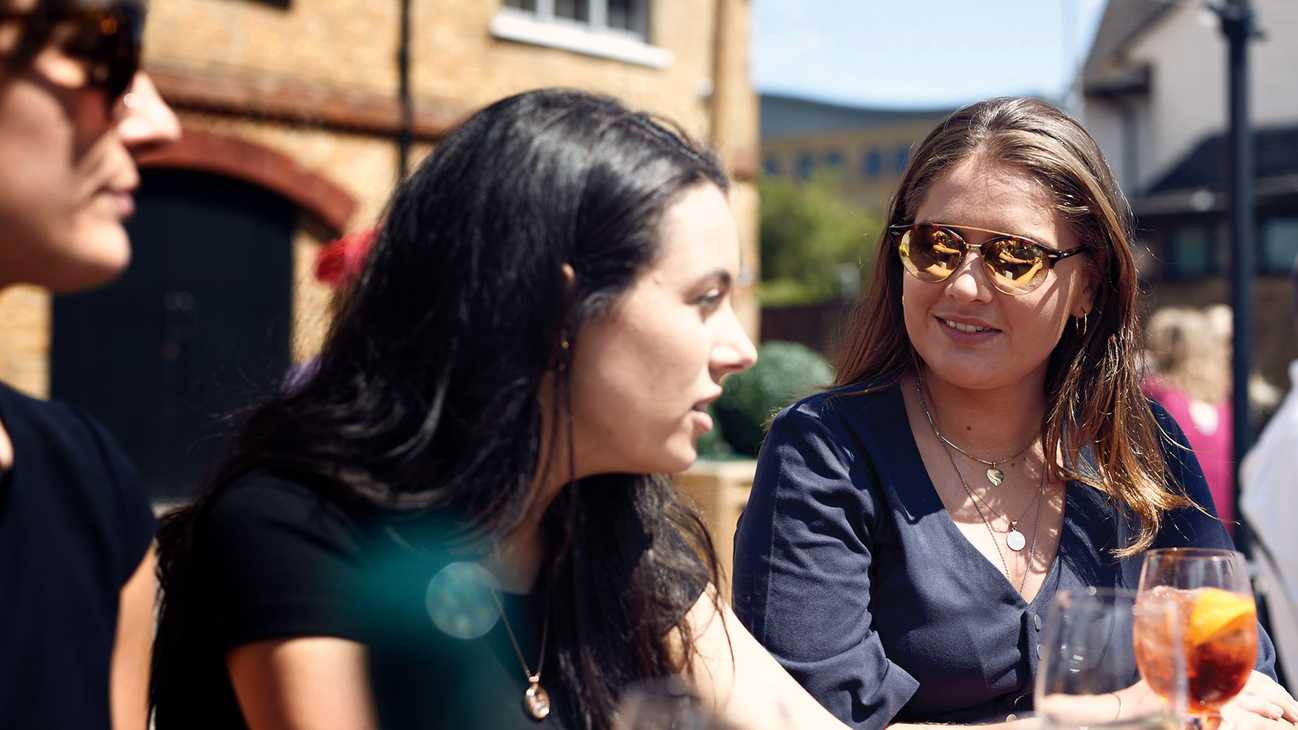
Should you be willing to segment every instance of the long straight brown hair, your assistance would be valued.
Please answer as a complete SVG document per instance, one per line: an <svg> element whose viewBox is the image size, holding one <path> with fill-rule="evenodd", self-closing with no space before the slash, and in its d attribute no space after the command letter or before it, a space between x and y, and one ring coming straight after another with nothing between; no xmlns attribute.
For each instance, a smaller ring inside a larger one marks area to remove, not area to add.
<svg viewBox="0 0 1298 730"><path fill-rule="evenodd" d="M1131 211L1095 141L1079 124L1051 105L1032 98L1005 97L981 101L956 111L936 127L917 148L889 205L887 225L912 222L931 185L957 164L975 155L1020 170L1040 184L1054 202L1055 209L1088 247L1095 297L1084 327L1077 319L1068 325L1049 358L1045 386L1047 407L1041 429L1045 454L1065 453L1064 463L1049 462L1053 479L1079 481L1103 492L1135 518L1138 528L1134 542L1116 551L1123 558L1151 546L1167 510L1194 505L1180 485L1172 483L1161 445L1163 433L1140 389L1137 300L1138 274L1131 244L1133 236ZM921 361L905 330L902 306L902 268L886 226L878 240L873 282L852 316L851 338L838 366L837 385L893 382ZM1087 444L1092 447L1091 459L1077 456Z"/></svg>

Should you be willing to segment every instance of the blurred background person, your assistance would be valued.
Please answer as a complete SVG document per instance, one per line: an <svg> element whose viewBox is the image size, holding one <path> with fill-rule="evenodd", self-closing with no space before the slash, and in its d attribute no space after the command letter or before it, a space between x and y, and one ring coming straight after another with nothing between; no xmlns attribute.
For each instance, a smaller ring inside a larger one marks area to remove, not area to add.
<svg viewBox="0 0 1298 730"><path fill-rule="evenodd" d="M0 657L0 728L146 728L146 689L156 583L153 574L153 516L134 471L109 434L93 420L64 405L34 399L0 383ZM138 65L145 5L134 1L12 0L0 4L0 226L0 289L25 283L65 294L109 283L128 264L130 248L123 222L131 214L138 175L132 156L179 137L177 120Z"/></svg>
<svg viewBox="0 0 1298 730"><path fill-rule="evenodd" d="M1268 381L1259 371L1250 373L1248 388L1250 422L1255 432L1265 425L1271 415L1279 405L1284 392ZM1233 314L1230 306L1223 304L1213 304L1204 308L1203 312L1213 331L1214 336L1218 338L1224 349L1224 356L1229 369L1233 342ZM1226 388L1231 389L1232 385L1228 380Z"/></svg>
<svg viewBox="0 0 1298 730"><path fill-rule="evenodd" d="M1217 514L1229 533L1234 534L1234 476L1228 328L1224 334L1218 316L1190 307L1167 307L1154 312L1146 327L1146 365L1148 371L1141 385L1142 390L1166 409L1182 428L1207 480Z"/></svg>
<svg viewBox="0 0 1298 730"><path fill-rule="evenodd" d="M1294 525L1295 504L1298 493L1298 386L1298 361L1293 361L1289 367L1290 390L1245 458L1241 470L1241 511L1250 529L1253 545L1253 563L1258 571L1258 591L1266 603L1281 668L1291 680L1298 671L1298 531ZM1294 285L1294 313L1298 317L1298 267L1292 278Z"/></svg>

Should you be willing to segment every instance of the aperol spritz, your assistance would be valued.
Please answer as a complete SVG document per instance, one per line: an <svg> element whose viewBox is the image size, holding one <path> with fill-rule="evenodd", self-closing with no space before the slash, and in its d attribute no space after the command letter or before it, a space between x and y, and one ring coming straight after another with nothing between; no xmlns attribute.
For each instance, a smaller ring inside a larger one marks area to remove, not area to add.
<svg viewBox="0 0 1298 730"><path fill-rule="evenodd" d="M1256 663L1258 638L1256 609L1243 556L1235 551L1198 549L1152 550L1145 558L1133 628L1136 659L1142 675L1154 691L1165 698L1172 699L1178 661L1183 663L1186 710L1200 718L1207 727L1214 727L1220 707L1241 692Z"/></svg>

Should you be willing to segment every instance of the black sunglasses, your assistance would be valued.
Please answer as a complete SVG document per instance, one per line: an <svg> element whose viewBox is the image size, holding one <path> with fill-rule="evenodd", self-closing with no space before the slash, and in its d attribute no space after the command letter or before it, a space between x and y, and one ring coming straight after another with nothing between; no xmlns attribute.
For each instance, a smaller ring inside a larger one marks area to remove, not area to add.
<svg viewBox="0 0 1298 730"><path fill-rule="evenodd" d="M1022 295L1034 290L1044 282L1048 272L1058 261L1086 251L1085 245L1063 251L1050 248L1025 237L975 227L917 223L892 225L887 228L890 234L899 238L898 251L903 266L909 274L922 281L932 283L944 281L957 271L970 249L980 251L982 265L996 289L1010 295ZM991 238L978 244L968 244L963 231L993 234Z"/></svg>
<svg viewBox="0 0 1298 730"><path fill-rule="evenodd" d="M19 22L25 25L23 38L12 62L30 60L42 48L59 25L67 23L73 27L71 36L60 44L61 50L73 58L86 63L88 67L88 86L104 90L110 109L127 92L139 68L146 11L142 3L122 2L103 9L40 9L24 12L0 11L0 22Z"/></svg>

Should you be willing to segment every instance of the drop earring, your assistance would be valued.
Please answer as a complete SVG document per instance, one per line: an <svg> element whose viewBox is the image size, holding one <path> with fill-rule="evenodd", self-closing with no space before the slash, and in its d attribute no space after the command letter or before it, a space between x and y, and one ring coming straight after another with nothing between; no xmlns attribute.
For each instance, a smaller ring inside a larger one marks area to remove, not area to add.
<svg viewBox="0 0 1298 730"><path fill-rule="evenodd" d="M560 349L555 369L561 372L567 369L571 355L571 344L565 331L561 336L559 345Z"/></svg>

